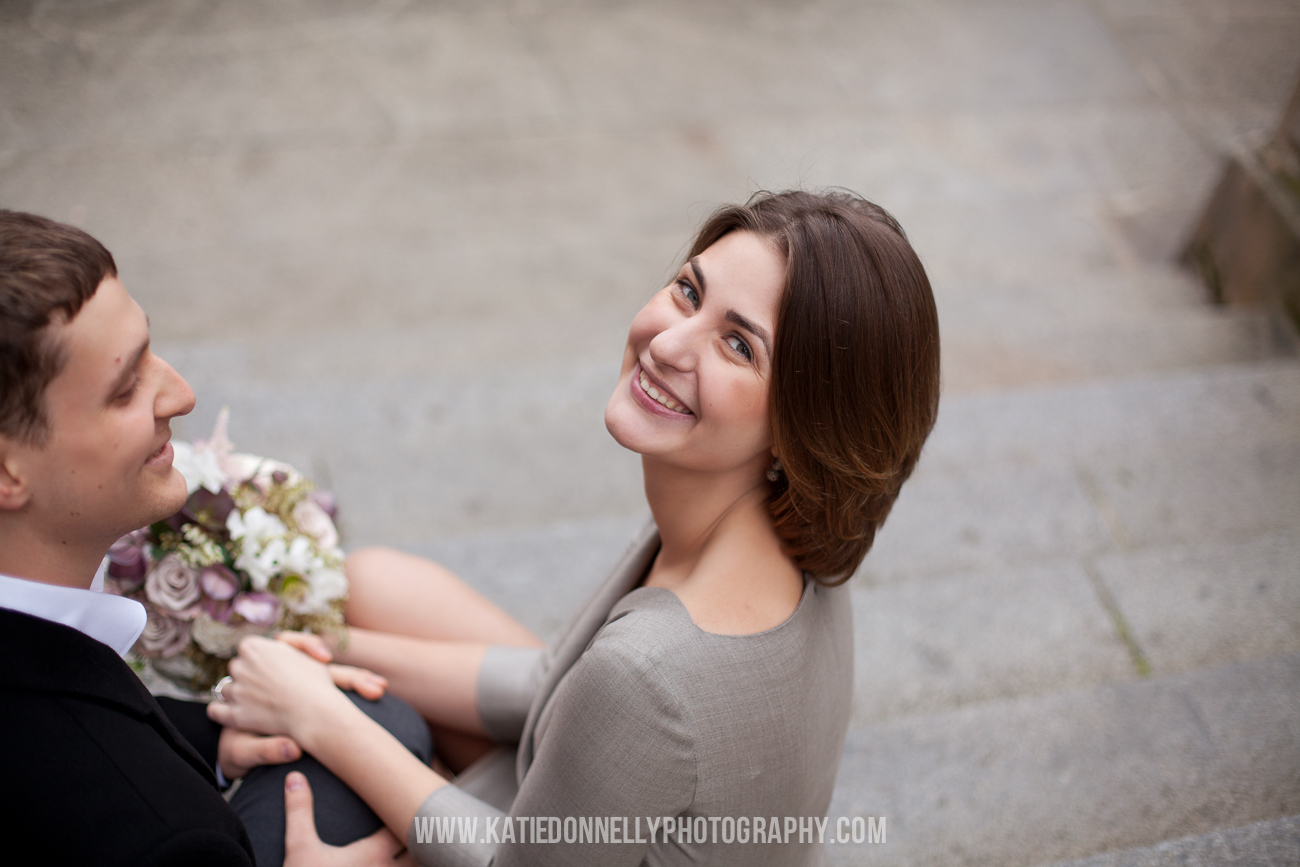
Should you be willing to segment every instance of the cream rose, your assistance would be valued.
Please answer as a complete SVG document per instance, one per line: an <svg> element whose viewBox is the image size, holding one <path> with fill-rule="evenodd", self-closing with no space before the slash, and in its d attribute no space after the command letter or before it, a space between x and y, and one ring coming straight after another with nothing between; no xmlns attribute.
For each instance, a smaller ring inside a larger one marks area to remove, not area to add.
<svg viewBox="0 0 1300 867"><path fill-rule="evenodd" d="M293 508L292 516L300 531L314 538L322 549L327 550L338 548L339 538L335 525L326 512L312 497L306 497Z"/></svg>
<svg viewBox="0 0 1300 867"><path fill-rule="evenodd" d="M252 625L232 626L214 619L205 613L200 613L194 622L192 632L195 643L205 652L217 657L229 659L235 655L238 643L245 635L266 633L266 628Z"/></svg>
<svg viewBox="0 0 1300 867"><path fill-rule="evenodd" d="M187 565L174 554L169 554L160 561L148 575L145 582L145 592L148 600L177 617L188 620L193 618L197 612L191 609L199 599L201 591L198 571Z"/></svg>
<svg viewBox="0 0 1300 867"><path fill-rule="evenodd" d="M190 625L186 622L177 619L151 606L147 606L147 620L146 625L138 641L138 645L146 656L165 658L175 656L184 650L190 640Z"/></svg>

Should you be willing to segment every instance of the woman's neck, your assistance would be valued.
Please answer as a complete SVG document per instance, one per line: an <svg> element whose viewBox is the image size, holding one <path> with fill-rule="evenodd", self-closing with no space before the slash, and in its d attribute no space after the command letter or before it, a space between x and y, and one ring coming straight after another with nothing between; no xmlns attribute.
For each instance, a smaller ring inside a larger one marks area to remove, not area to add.
<svg viewBox="0 0 1300 867"><path fill-rule="evenodd" d="M743 467L723 472L704 473L673 466L642 457L646 496L662 541L660 561L673 565L697 560L723 521L737 511L761 509L766 492L753 468Z"/></svg>
<svg viewBox="0 0 1300 867"><path fill-rule="evenodd" d="M783 553L767 510L768 487L762 482L763 466L748 467L726 473L697 473L643 459L647 497L663 544L646 580L646 586L666 588L678 596L697 625L706 631L725 634L747 634L771 628L790 617L804 590L802 575Z"/></svg>

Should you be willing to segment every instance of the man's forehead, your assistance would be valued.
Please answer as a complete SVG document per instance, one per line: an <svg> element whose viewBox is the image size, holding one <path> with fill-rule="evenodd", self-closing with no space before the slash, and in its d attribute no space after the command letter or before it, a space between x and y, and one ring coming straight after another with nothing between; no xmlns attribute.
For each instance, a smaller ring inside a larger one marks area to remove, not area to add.
<svg viewBox="0 0 1300 867"><path fill-rule="evenodd" d="M106 278L91 297L70 321L51 324L49 337L57 341L65 360L63 368L50 386L52 391L61 387L81 393L105 389L117 379L125 368L135 360L148 341L148 319L117 278Z"/></svg>

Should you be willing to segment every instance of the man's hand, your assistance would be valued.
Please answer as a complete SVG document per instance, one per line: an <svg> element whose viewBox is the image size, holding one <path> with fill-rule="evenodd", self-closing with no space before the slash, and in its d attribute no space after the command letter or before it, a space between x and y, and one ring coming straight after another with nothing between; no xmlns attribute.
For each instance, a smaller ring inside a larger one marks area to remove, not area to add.
<svg viewBox="0 0 1300 867"><path fill-rule="evenodd" d="M374 834L343 847L330 846L320 840L315 827L312 794L305 776L297 772L287 774L285 790L286 824L284 867L395 867L415 867L415 863L401 842L386 828L382 828Z"/></svg>
<svg viewBox="0 0 1300 867"><path fill-rule="evenodd" d="M266 736L227 727L221 730L218 749L218 763L224 778L232 781L243 777L252 769L259 766L281 764L297 760L302 754L301 748L291 738L283 736Z"/></svg>

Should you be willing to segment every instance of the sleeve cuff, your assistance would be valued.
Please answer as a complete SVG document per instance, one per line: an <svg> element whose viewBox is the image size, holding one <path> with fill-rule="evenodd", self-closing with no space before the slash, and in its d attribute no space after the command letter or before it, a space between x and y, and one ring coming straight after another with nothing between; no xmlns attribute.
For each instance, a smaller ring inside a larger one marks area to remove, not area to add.
<svg viewBox="0 0 1300 867"><path fill-rule="evenodd" d="M499 645L489 647L483 659L477 679L476 702L479 717L485 732L491 739L499 743L517 743L520 739L530 706L537 687L544 650L540 648L524 648Z"/></svg>
<svg viewBox="0 0 1300 867"><path fill-rule="evenodd" d="M500 820L505 814L453 785L438 788L425 800L417 811L408 830L407 846L416 862L424 867L487 867L492 861L496 846L485 842L488 819Z"/></svg>

